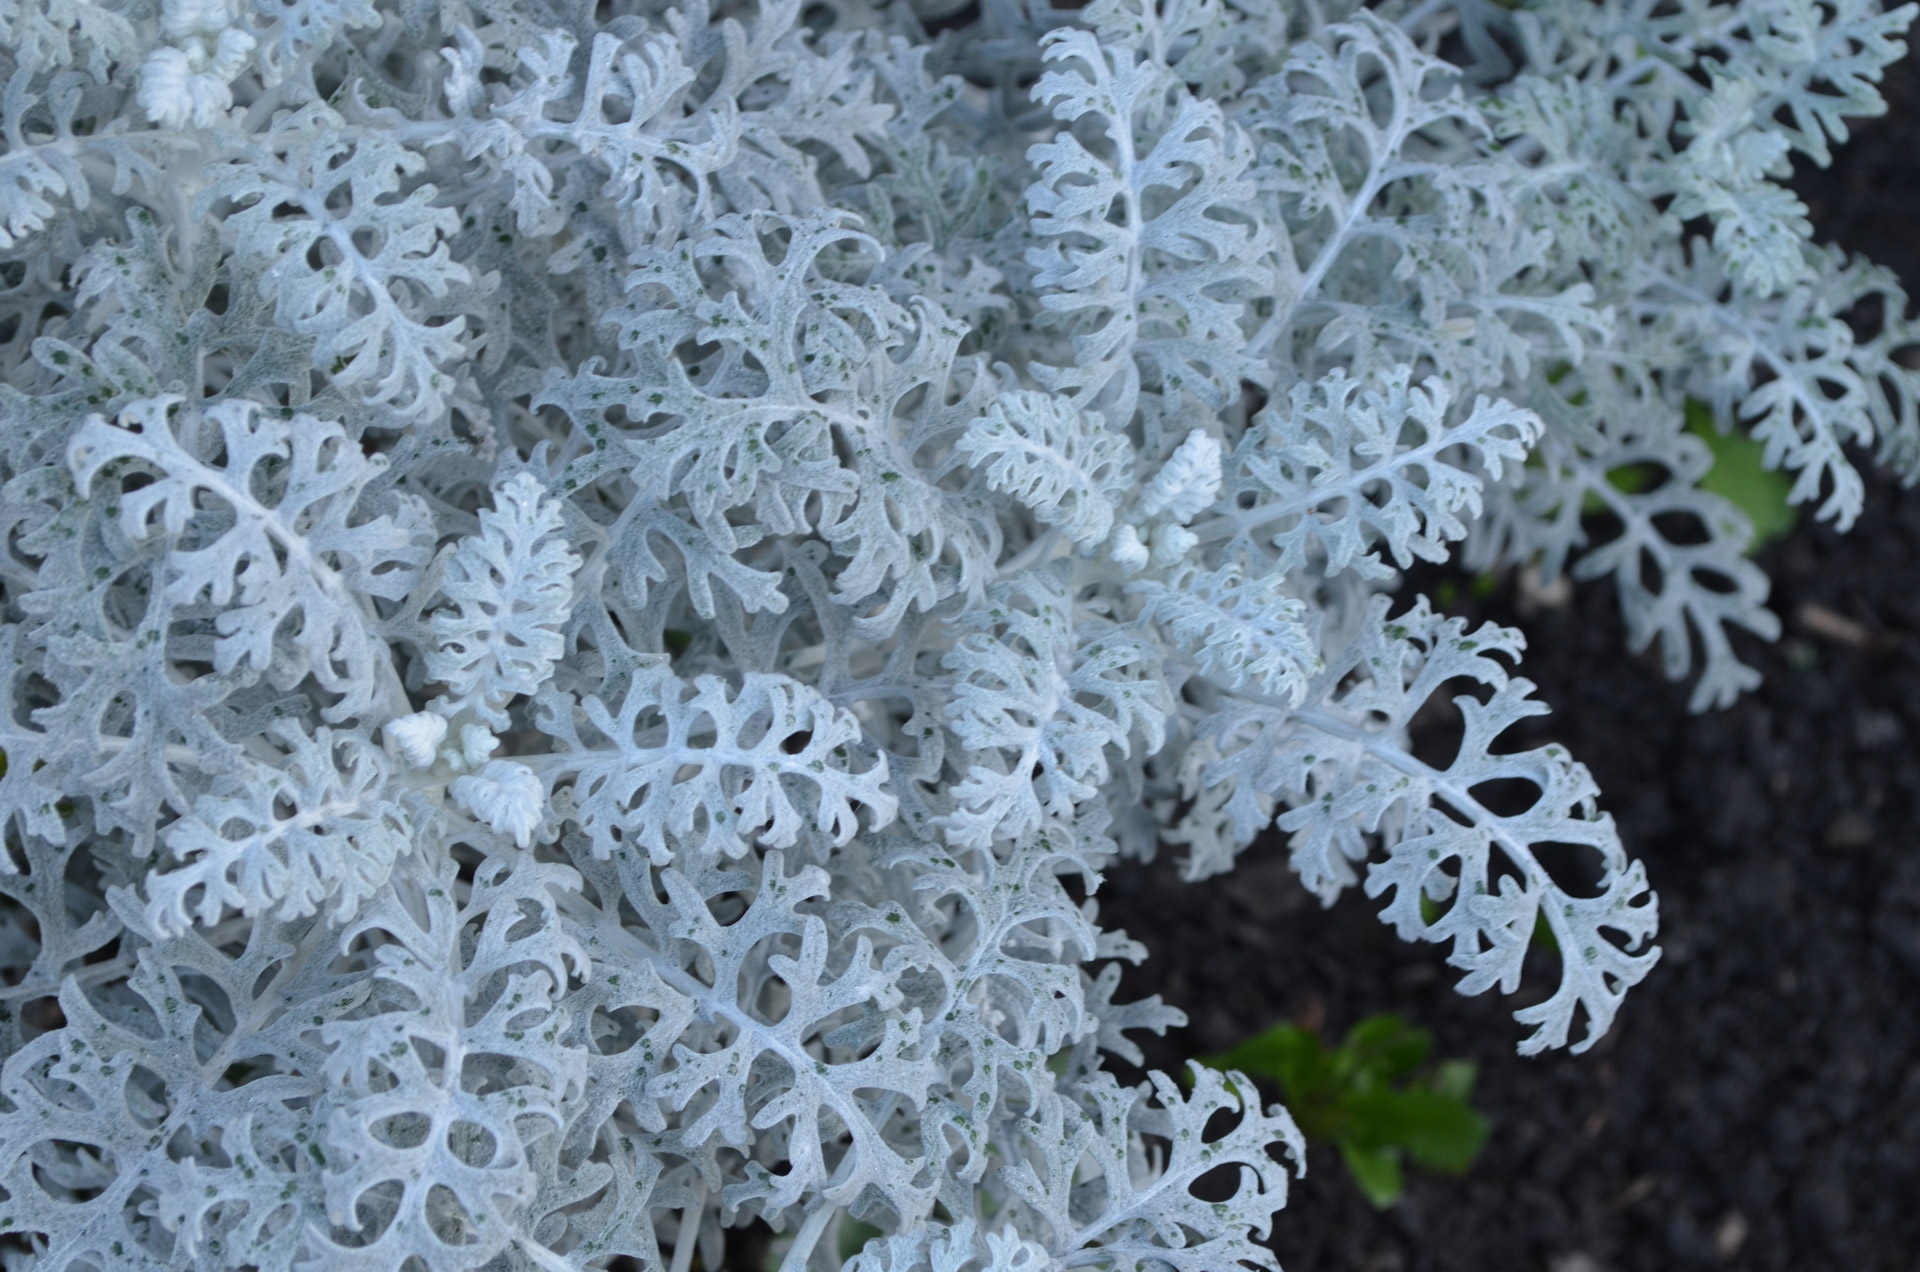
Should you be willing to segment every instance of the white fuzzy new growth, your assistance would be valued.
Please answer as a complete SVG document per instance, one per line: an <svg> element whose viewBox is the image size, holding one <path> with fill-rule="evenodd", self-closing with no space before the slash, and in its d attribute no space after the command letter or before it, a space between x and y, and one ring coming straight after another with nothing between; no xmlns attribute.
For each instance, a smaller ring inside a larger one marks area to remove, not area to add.
<svg viewBox="0 0 1920 1272"><path fill-rule="evenodd" d="M235 25L240 16L232 0L164 0L161 27L174 44L155 49L141 67L139 101L149 119L167 128L206 128L232 107L231 83L248 66L256 38Z"/></svg>
<svg viewBox="0 0 1920 1272"><path fill-rule="evenodd" d="M383 725L383 734L389 744L412 768L427 768L437 757L440 745L448 731L447 719L437 713L422 711L391 719Z"/></svg>
<svg viewBox="0 0 1920 1272"><path fill-rule="evenodd" d="M1176 525L1185 526L1216 501L1222 485L1222 449L1220 441L1195 428L1147 484L1137 500L1137 514L1146 518L1169 517Z"/></svg>
<svg viewBox="0 0 1920 1272"><path fill-rule="evenodd" d="M1224 871L1269 830L1317 898L1363 892L1402 936L1443 946L1464 992L1518 989L1542 923L1563 955L1521 1012L1522 1050L1592 1046L1657 959L1655 899L1580 765L1560 747L1517 748L1506 731L1538 713L1513 632L1451 620L1393 586L1418 560L1612 579L1633 647L1656 643L1705 708L1754 683L1728 631L1776 632L1742 513L1698 486L1711 460L1688 415L1751 432L1803 501L1844 526L1860 509L1862 447L1920 476L1920 376L1895 356L1920 338L1889 275L1809 241L1803 209L1777 178L1844 137L1913 14L1868 0L1694 0L1646 5L1111 0L947 23L938 40L901 4L666 6L516 6L167 0L155 7L55 1L0 13L11 76L0 109L0 253L10 265L0 366L0 505L8 516L0 726L0 977L22 1010L0 1018L0 1233L38 1267L227 1272L577 1272L722 1266L728 1231L761 1219L788 1238L782 1272L1202 1272L1275 1266L1263 1241L1304 1145L1244 1077L1202 1069L1124 1089L1102 1066L1181 1014L1125 995L1121 964L1143 954L1085 901L1105 871L1169 850L1191 878ZM1431 701L1456 703L1463 737L1444 766L1408 746L1409 722ZM1585 855L1576 892L1544 869L1539 844ZM1477 796L1521 784L1534 793L1510 814Z"/></svg>
<svg viewBox="0 0 1920 1272"><path fill-rule="evenodd" d="M492 760L485 763L478 773L456 777L451 784L452 793L459 802L480 821L495 831L510 837L521 849L529 846L532 834L542 822L546 806L545 793L538 777L525 765L508 761Z"/></svg>

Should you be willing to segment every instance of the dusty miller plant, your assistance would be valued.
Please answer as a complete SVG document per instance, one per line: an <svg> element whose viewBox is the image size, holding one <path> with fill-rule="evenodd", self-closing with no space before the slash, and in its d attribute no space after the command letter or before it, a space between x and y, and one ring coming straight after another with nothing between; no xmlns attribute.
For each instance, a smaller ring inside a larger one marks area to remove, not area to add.
<svg viewBox="0 0 1920 1272"><path fill-rule="evenodd" d="M1404 937L1445 944L1464 993L1515 989L1538 920L1563 958L1520 1017L1526 1051L1592 1044L1654 960L1655 900L1573 758L1500 740L1543 708L1513 671L1522 640L1391 594L1402 567L1450 557L1614 580L1633 648L1656 642L1705 708L1753 684L1726 633L1776 631L1739 511L1696 488L1707 449L1682 428L1690 399L1761 441L1800 499L1843 526L1862 506L1853 454L1920 472L1905 297L1884 271L1816 245L1783 176L1882 107L1873 86L1913 13L1867 0L1425 0L1365 10L1294 0L725 3L702 0L0 0L0 570L7 709L0 723L0 1221L9 1269L526 1269L719 1267L726 1231L759 1218L791 1236L786 1269L832 1269L851 1221L874 1227L853 1272L1257 1267L1301 1139L1237 1074L1120 1085L1100 1065L1179 1013L1115 996L1137 943L1100 927L1090 893L1117 858L1177 851L1189 877L1213 875L1276 822L1304 884L1326 902L1359 883ZM1409 719L1455 694L1465 735L1450 761L1414 753Z"/></svg>

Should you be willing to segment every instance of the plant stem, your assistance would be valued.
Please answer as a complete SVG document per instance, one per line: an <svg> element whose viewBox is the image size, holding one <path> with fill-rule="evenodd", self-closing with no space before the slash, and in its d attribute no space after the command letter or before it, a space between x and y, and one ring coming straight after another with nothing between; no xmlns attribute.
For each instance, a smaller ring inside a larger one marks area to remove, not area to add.
<svg viewBox="0 0 1920 1272"><path fill-rule="evenodd" d="M699 1229L707 1194L705 1180L698 1184L694 1199L683 1211L675 1243L670 1272L689 1272L693 1254L698 1242Z"/></svg>
<svg viewBox="0 0 1920 1272"><path fill-rule="evenodd" d="M812 1252L833 1216L838 1212L837 1208L823 1203L819 1208L810 1213L795 1236L793 1243L780 1264L779 1272L804 1272Z"/></svg>

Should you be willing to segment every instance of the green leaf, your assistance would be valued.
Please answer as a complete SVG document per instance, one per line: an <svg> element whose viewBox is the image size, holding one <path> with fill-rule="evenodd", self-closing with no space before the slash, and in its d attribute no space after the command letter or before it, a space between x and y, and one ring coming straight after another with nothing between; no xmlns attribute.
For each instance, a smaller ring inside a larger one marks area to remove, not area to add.
<svg viewBox="0 0 1920 1272"><path fill-rule="evenodd" d="M1799 516L1789 501L1791 482L1784 473L1764 467L1764 446L1743 432L1721 432L1708 405L1692 398L1686 404L1687 431L1704 441L1713 452L1713 465L1699 481L1699 487L1738 506L1753 524L1754 535L1748 549L1749 555L1767 542L1791 531Z"/></svg>
<svg viewBox="0 0 1920 1272"><path fill-rule="evenodd" d="M1622 466L1606 471L1607 482L1622 493L1631 494L1643 493L1655 487L1663 477L1663 470L1658 464L1636 463ZM1597 496L1589 495L1582 511L1597 512L1605 511L1605 505Z"/></svg>
<svg viewBox="0 0 1920 1272"><path fill-rule="evenodd" d="M1226 1053L1205 1059L1203 1063L1215 1069L1236 1070L1279 1085L1285 1102L1303 1133L1311 1140L1324 1141L1339 1132L1344 1081L1338 1069L1338 1053L1328 1051L1317 1034L1290 1024L1278 1024L1242 1042Z"/></svg>
<svg viewBox="0 0 1920 1272"><path fill-rule="evenodd" d="M1478 1072L1473 1062L1457 1060L1438 1063L1422 1072L1431 1051L1431 1034L1390 1012L1367 1017L1352 1027L1337 1048L1328 1049L1317 1034L1288 1023L1274 1026L1205 1062L1215 1068L1234 1068L1281 1085L1290 1112L1310 1142L1335 1142L1361 1190L1376 1207L1392 1206L1402 1192L1402 1158L1408 1156L1425 1169L1456 1175L1470 1167L1488 1138L1489 1124L1468 1104Z"/></svg>
<svg viewBox="0 0 1920 1272"><path fill-rule="evenodd" d="M1290 1094L1330 1083L1333 1077L1332 1058L1314 1033L1290 1024L1279 1024L1248 1038L1223 1054L1205 1059L1204 1064L1217 1069L1237 1069L1256 1077L1263 1077L1281 1084Z"/></svg>
<svg viewBox="0 0 1920 1272"><path fill-rule="evenodd" d="M1456 1175L1468 1169L1484 1146L1489 1132L1487 1121L1463 1101L1435 1091L1416 1089L1395 1093L1395 1140L1425 1169Z"/></svg>
<svg viewBox="0 0 1920 1272"><path fill-rule="evenodd" d="M1349 1056L1356 1072L1370 1079L1385 1082L1404 1077L1424 1063L1431 1050L1431 1036L1428 1031L1412 1025L1396 1014L1382 1013L1365 1018L1350 1029L1340 1050Z"/></svg>
<svg viewBox="0 0 1920 1272"><path fill-rule="evenodd" d="M1387 1209L1398 1201L1404 1190L1404 1181L1398 1151L1389 1147L1367 1148L1343 1138L1338 1145L1350 1174L1369 1202L1377 1209Z"/></svg>

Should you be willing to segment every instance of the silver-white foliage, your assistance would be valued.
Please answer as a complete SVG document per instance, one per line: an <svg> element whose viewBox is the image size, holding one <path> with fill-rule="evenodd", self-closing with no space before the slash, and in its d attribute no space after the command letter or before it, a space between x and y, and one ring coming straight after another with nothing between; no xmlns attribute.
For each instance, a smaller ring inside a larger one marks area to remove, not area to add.
<svg viewBox="0 0 1920 1272"><path fill-rule="evenodd" d="M179 608L204 602L216 613L211 659L216 674L250 666L290 689L310 674L323 689L342 696L327 712L336 720L363 714L394 673L378 630L375 601L404 597L422 563L421 541L427 517L413 500L398 504L401 517L365 515L361 492L387 465L384 457L368 458L338 424L303 416L278 421L249 401L223 401L195 419L178 398L143 399L112 423L90 416L67 448L77 490L87 493L104 470L123 483L115 504L117 531L136 541L158 533L166 538L164 602Z"/></svg>
<svg viewBox="0 0 1920 1272"><path fill-rule="evenodd" d="M876 1227L853 1272L1272 1267L1261 1240L1303 1148L1291 1121L1234 1074L1120 1087L1100 1066L1180 1013L1126 997L1122 966L1143 952L1084 899L1121 857L1180 845L1189 877L1219 872L1276 824L1307 887L1327 902L1357 884L1403 936L1445 944L1466 992L1516 988L1539 923L1563 953L1521 1048L1591 1045L1656 959L1654 900L1581 767L1555 746L1503 750L1504 732L1544 710L1513 672L1521 641L1385 598L1399 568L1449 557L1615 581L1628 631L1710 706L1752 684L1727 631L1775 632L1743 514L1705 491L1689 410L1756 437L1802 501L1844 526L1860 509L1859 448L1920 473L1920 396L1903 293L1886 272L1810 242L1785 166L1842 142L1913 14L1872 0L1550 0L1525 6L1101 0L1078 11L992 3L930 41L921 9L871 1L582 6L0 0L0 684L0 975L0 1228L35 1269L587 1269L624 1255L655 1272L719 1266L728 1230L759 1216L790 1237L786 1272L822 1267L853 1220ZM1408 739L1417 711L1453 700L1465 737L1444 764Z"/></svg>
<svg viewBox="0 0 1920 1272"><path fill-rule="evenodd" d="M1608 1028L1627 988L1641 980L1659 956L1656 948L1634 953L1656 930L1656 909L1640 862L1629 862L1589 774L1557 745L1500 754L1491 750L1505 729L1548 708L1529 698L1531 683L1510 677L1500 657L1515 658L1523 642L1516 632L1489 626L1474 632L1419 605L1394 618L1384 597L1375 600L1357 638L1327 661L1296 706L1251 700L1214 714L1199 728L1213 755L1200 780L1227 793L1220 812L1243 843L1283 805L1277 825L1291 835L1293 863L1304 884L1329 903L1355 882L1378 842L1388 855L1366 871L1368 895L1393 894L1382 916L1408 938L1454 942L1449 962L1465 971L1461 992L1518 988L1525 953L1542 918L1566 953L1559 990L1550 1000L1515 1014L1537 1029L1520 1047L1526 1054L1567 1043L1576 1006L1589 1023L1575 1050L1585 1050ZM1448 682L1490 689L1485 701L1466 694L1453 699L1465 723L1457 754L1443 769L1416 756L1404 739L1413 713ZM1489 808L1475 788L1515 780L1532 787L1523 812L1502 815ZM1534 851L1537 844L1586 849L1581 859L1560 866L1573 877L1562 883ZM1452 903L1429 922L1422 900Z"/></svg>
<svg viewBox="0 0 1920 1272"><path fill-rule="evenodd" d="M1076 807L1094 796L1112 773L1111 759L1161 749L1165 723L1174 705L1157 665L1154 645L1101 619L1079 624L1061 575L1033 570L991 588L984 609L971 616L942 662L952 676L946 726L965 761L964 777L953 789L947 828L959 843L975 848L1036 832L1050 819L1071 823Z"/></svg>
<svg viewBox="0 0 1920 1272"><path fill-rule="evenodd" d="M1149 579L1131 586L1147 598L1141 620L1159 622L1174 647L1193 657L1199 669L1224 688L1237 691L1251 682L1260 692L1297 701L1305 689L1305 681L1320 665L1309 605L1288 592L1284 573L1256 570L1239 560L1230 560L1209 572L1190 565L1165 581Z"/></svg>
<svg viewBox="0 0 1920 1272"><path fill-rule="evenodd" d="M573 575L581 560L566 545L559 506L546 498L539 480L524 472L494 489L495 508L480 512L481 532L458 541L446 556L438 587L451 603L429 620L433 641L425 661L427 675L448 685L452 697L442 710L453 717L466 708L490 728L504 728L510 722L503 709L514 697L533 694L545 683L564 647L560 633L570 609Z"/></svg>
<svg viewBox="0 0 1920 1272"><path fill-rule="evenodd" d="M1113 528L1117 504L1133 487L1133 453L1125 434L1107 430L1097 414L1090 416L1068 398L1027 390L1015 390L995 402L987 414L971 422L957 447L973 466L983 472L991 489L1010 495L1043 522L1058 529L1078 545L1101 544Z"/></svg>
<svg viewBox="0 0 1920 1272"><path fill-rule="evenodd" d="M1032 233L1043 241L1025 253L1042 316L1071 333L1071 356L1034 369L1042 384L1119 424L1130 420L1144 389L1159 400L1151 412L1170 411L1187 394L1216 411L1237 396L1242 379L1265 380L1260 363L1244 353L1243 303L1272 290L1269 248L1247 172L1254 159L1252 142L1213 102L1193 97L1165 66L1125 45L1103 45L1094 32L1061 27L1044 38L1042 56L1049 67L1032 92L1065 126L1026 155L1039 175L1026 192ZM1101 138L1100 154L1081 142L1082 131Z"/></svg>
<svg viewBox="0 0 1920 1272"><path fill-rule="evenodd" d="M700 676L691 687L674 675L666 659L655 656L633 673L616 707L593 695L576 702L562 694L548 698L538 724L559 744L539 761L557 801L589 836L597 856L639 848L661 864L689 851L705 856L740 857L756 842L772 848L791 848L806 830L842 846L860 829L862 807L873 830L891 821L896 801L887 791L887 759L864 742L857 719L812 688L785 676L749 673L737 689L718 676ZM795 806L795 793L812 811Z"/></svg>
<svg viewBox="0 0 1920 1272"><path fill-rule="evenodd" d="M323 725L310 737L289 721L273 725L265 737L288 750L272 764L249 758L195 801L192 812L171 824L161 836L178 866L148 875L149 921L160 931L184 932L193 921L212 926L230 908L250 916L277 907L282 918L297 918L327 906L336 918L346 918L385 886L396 859L411 851L415 816L388 786L387 758L350 732L337 739Z"/></svg>
<svg viewBox="0 0 1920 1272"><path fill-rule="evenodd" d="M1450 418L1452 391L1438 376L1419 386L1410 386L1410 368L1402 364L1379 375L1365 388L1338 368L1316 383L1295 385L1285 406L1271 405L1255 418L1232 455L1229 512L1196 531L1203 541L1247 539L1247 550L1270 553L1280 574L1312 568L1329 576L1353 569L1371 577L1392 577L1382 552L1403 569L1418 559L1441 562L1481 512L1483 479L1499 480L1505 467L1523 462L1542 428L1537 418L1508 402L1479 398L1463 418Z"/></svg>

